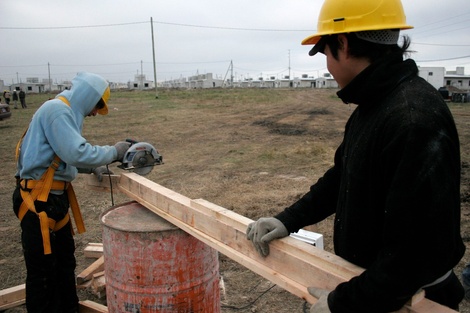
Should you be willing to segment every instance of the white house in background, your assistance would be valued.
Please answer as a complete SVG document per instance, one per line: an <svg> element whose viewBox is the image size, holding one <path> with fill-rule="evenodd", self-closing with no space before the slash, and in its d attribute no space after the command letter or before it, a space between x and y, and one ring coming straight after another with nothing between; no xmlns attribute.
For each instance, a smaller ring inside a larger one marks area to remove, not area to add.
<svg viewBox="0 0 470 313"><path fill-rule="evenodd" d="M208 73L206 74L199 74L194 76L188 77L187 86L187 88L209 88L222 87L225 80L221 79L214 78L212 73Z"/></svg>
<svg viewBox="0 0 470 313"><path fill-rule="evenodd" d="M44 79L40 80L39 78L35 77L26 78L26 82L14 83L9 86L10 91L17 90L21 89L27 93L35 93L56 92L60 92L66 89L70 89L71 85L71 81L65 81L61 83L55 83L48 79Z"/></svg>
<svg viewBox="0 0 470 313"><path fill-rule="evenodd" d="M427 81L437 89L449 86L468 91L470 88L470 75L465 75L464 70L465 72L465 67L457 67L455 71L446 71L444 67L419 67L419 76Z"/></svg>
<svg viewBox="0 0 470 313"><path fill-rule="evenodd" d="M155 85L153 81L147 80L145 75L141 74L136 74L134 78L134 81L129 81L127 85L129 89L136 89L145 90L155 88Z"/></svg>
<svg viewBox="0 0 470 313"><path fill-rule="evenodd" d="M180 77L180 78L172 80L165 81L161 83L159 83L159 87L168 88L188 88L187 85L187 78L183 77Z"/></svg>
<svg viewBox="0 0 470 313"><path fill-rule="evenodd" d="M418 67L419 71L418 75L424 79L429 83L436 89L443 87L445 74L445 68L443 67Z"/></svg>
<svg viewBox="0 0 470 313"><path fill-rule="evenodd" d="M316 79L315 80L315 88L339 88L339 85L330 73L325 73L323 76Z"/></svg>
<svg viewBox="0 0 470 313"><path fill-rule="evenodd" d="M470 75L465 75L465 68L463 67L457 67L455 71L447 71L444 78L444 86L450 86L461 89L462 90L469 91L470 89Z"/></svg>
<svg viewBox="0 0 470 313"><path fill-rule="evenodd" d="M294 87L297 88L316 88L316 83L315 78L307 76L309 75L307 74L301 74L303 75L299 78L300 77L295 77L294 80Z"/></svg>

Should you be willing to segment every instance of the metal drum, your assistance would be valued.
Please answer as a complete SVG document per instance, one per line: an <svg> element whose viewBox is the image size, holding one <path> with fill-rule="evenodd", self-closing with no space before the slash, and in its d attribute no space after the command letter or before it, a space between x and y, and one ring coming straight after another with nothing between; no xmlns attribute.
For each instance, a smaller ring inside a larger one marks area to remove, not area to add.
<svg viewBox="0 0 470 313"><path fill-rule="evenodd" d="M112 208L101 214L100 219L103 226L103 248L105 265L106 292L108 313L150 313L159 312L216 313L220 312L219 275L218 251L191 236L136 202L129 202Z"/></svg>

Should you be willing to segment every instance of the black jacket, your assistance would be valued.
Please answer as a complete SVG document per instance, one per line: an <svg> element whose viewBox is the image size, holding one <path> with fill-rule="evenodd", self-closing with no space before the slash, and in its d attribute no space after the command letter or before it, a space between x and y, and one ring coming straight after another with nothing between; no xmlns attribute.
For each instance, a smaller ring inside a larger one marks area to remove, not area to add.
<svg viewBox="0 0 470 313"><path fill-rule="evenodd" d="M347 123L343 140L335 155L334 166L325 173L300 200L276 216L292 232L335 214L334 239L335 254L366 269L364 273L337 287L330 295L328 300L331 312L387 312L398 310L421 287L437 279L455 266L463 256L465 248L460 235L460 155L458 135L451 113L439 93L429 84L417 75L418 70L414 61L395 56L386 58L368 67L337 94L346 103L353 103L358 105Z"/></svg>

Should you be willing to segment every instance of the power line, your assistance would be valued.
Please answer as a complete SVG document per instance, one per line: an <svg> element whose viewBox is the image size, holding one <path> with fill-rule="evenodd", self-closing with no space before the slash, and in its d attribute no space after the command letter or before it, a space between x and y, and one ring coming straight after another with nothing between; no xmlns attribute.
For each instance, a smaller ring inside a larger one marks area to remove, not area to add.
<svg viewBox="0 0 470 313"><path fill-rule="evenodd" d="M132 22L128 23L108 24L95 25L91 25L69 26L60 26L38 27L0 27L0 29L11 30L45 30L64 29L85 28L91 28L108 27L121 26L139 24L149 23L147 22Z"/></svg>
<svg viewBox="0 0 470 313"><path fill-rule="evenodd" d="M169 22L157 21L153 21L154 24L158 24L178 26L185 27L204 28L215 29L230 30L245 31L252 31L275 32L310 32L313 30L300 30L278 29L247 28L239 27L212 26L204 25L189 24ZM57 26L35 27L9 27L1 26L0 29L9 30L44 30L67 29L94 28L109 27L122 26L140 24L145 24L150 22L146 21L144 22L137 22L121 23L109 24L87 25L63 26Z"/></svg>
<svg viewBox="0 0 470 313"><path fill-rule="evenodd" d="M430 25L437 24L443 22L448 22L450 20L454 20L459 17L462 16L470 14L470 12L467 12L465 13L453 16L449 18L449 17L436 21L419 26L419 28L423 28L428 26Z"/></svg>
<svg viewBox="0 0 470 313"><path fill-rule="evenodd" d="M220 29L228 30L247 31L253 31L284 32L305 32L309 31L309 32L313 31L311 29L307 30L299 30L277 29L271 29L249 28L232 27L216 26L212 26L198 25L192 24L174 23L168 22L154 21L154 23L159 24L172 25L176 26L191 27L201 28Z"/></svg>
<svg viewBox="0 0 470 313"><path fill-rule="evenodd" d="M441 46L450 47L448 46L457 47L466 47L470 46L470 44L440 44L426 43L412 42L412 44L422 45L435 46Z"/></svg>
<svg viewBox="0 0 470 313"><path fill-rule="evenodd" d="M416 60L416 62L429 62L446 61L460 59L466 58L470 58L470 55L465 55L467 56L463 56L451 58L442 59L426 60Z"/></svg>

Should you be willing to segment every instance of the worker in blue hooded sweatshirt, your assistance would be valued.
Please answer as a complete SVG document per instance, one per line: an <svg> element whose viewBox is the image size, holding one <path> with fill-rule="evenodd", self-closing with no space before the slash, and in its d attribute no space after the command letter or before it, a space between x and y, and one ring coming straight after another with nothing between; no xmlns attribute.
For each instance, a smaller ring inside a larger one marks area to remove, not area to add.
<svg viewBox="0 0 470 313"><path fill-rule="evenodd" d="M78 313L78 298L75 285L75 272L76 262L74 254L75 248L69 211L70 207L79 234L85 230L76 198L71 183L79 173L95 173L100 180L107 169L104 165L117 161L121 161L130 144L126 142L118 142L113 146L103 146L91 145L82 135L82 128L85 117L99 114L104 115L108 113L107 103L110 95L110 90L106 80L96 74L81 72L73 79L71 90L65 90L53 99L45 102L35 113L26 132L18 144L16 149L17 165L16 179L17 186L13 194L13 210L21 221L22 235L22 245L27 272L26 283L26 305L28 312L55 313Z"/></svg>

